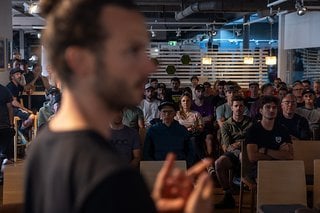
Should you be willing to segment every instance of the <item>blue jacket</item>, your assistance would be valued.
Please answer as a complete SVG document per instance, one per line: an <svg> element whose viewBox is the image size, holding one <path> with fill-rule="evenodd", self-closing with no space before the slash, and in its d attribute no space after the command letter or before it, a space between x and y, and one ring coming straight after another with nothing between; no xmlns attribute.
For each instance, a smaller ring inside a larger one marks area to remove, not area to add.
<svg viewBox="0 0 320 213"><path fill-rule="evenodd" d="M179 124L175 119L169 127L164 124L160 122L150 127L147 132L144 144L143 153L143 160L165 160L166 156L170 151L176 154L178 160L186 160L188 165L191 165L192 153L192 145L190 139L189 134L187 130L184 126Z"/></svg>

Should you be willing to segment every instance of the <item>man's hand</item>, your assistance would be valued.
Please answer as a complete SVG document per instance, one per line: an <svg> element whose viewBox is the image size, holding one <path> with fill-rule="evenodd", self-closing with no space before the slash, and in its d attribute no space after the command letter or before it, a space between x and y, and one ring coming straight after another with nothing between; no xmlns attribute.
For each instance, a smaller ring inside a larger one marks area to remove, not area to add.
<svg viewBox="0 0 320 213"><path fill-rule="evenodd" d="M205 169L213 162L210 160L204 160L191 167L187 172L174 168L174 164L175 158L174 154L168 154L165 162L157 177L152 195L159 212L186 212L190 213L203 212L211 212L212 204L212 197L213 185ZM197 178L196 187L193 186Z"/></svg>
<svg viewBox="0 0 320 213"><path fill-rule="evenodd" d="M284 151L289 151L290 149L290 148L288 144L289 143L283 143L282 145L281 143L279 150Z"/></svg>

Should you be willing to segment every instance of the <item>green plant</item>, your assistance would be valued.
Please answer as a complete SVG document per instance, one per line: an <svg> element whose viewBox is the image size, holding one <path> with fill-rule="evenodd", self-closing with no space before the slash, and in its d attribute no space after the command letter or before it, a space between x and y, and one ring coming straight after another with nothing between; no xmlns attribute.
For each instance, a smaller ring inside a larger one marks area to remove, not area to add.
<svg viewBox="0 0 320 213"><path fill-rule="evenodd" d="M166 72L170 75L175 74L176 70L176 69L174 65L168 65L166 69Z"/></svg>
<svg viewBox="0 0 320 213"><path fill-rule="evenodd" d="M191 61L191 59L189 55L185 54L183 56L182 54L181 61L183 65L188 65Z"/></svg>

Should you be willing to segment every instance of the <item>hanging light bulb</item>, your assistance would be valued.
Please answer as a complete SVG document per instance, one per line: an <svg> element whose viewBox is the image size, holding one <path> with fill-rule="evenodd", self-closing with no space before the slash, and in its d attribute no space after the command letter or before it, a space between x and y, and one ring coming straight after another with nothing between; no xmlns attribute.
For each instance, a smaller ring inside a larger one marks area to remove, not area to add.
<svg viewBox="0 0 320 213"><path fill-rule="evenodd" d="M156 37L156 33L154 31L152 25L150 28L151 36L152 38Z"/></svg>
<svg viewBox="0 0 320 213"><path fill-rule="evenodd" d="M243 59L243 63L246 64L253 64L254 60L254 58L250 56L245 56Z"/></svg>
<svg viewBox="0 0 320 213"><path fill-rule="evenodd" d="M297 15L301 16L305 14L307 10L305 6L304 7L304 3L303 0L296 0L295 7L297 11Z"/></svg>

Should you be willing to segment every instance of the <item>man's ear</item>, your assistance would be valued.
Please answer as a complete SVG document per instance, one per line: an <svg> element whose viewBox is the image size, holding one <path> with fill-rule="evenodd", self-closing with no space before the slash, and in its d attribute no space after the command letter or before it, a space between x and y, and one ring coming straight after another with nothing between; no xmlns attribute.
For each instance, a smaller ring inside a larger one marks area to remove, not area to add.
<svg viewBox="0 0 320 213"><path fill-rule="evenodd" d="M95 69L95 58L92 52L86 49L74 46L71 46L66 49L64 57L65 57L66 62L72 71L76 74L85 76L90 73Z"/></svg>

